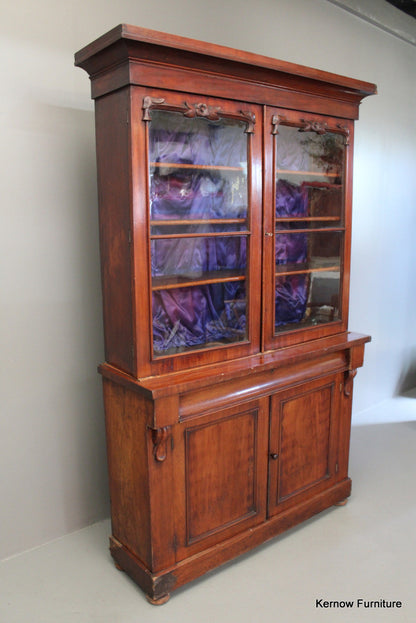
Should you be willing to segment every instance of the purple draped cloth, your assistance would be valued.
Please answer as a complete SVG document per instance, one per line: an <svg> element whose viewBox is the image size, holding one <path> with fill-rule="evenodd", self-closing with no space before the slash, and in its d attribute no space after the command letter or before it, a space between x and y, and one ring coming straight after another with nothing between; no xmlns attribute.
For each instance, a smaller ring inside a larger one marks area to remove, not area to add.
<svg viewBox="0 0 416 623"><path fill-rule="evenodd" d="M275 326L279 327L287 324L300 322L304 318L307 304L309 283L309 275L288 275L276 278L275 309ZM275 252L277 265L300 264L307 262L308 252L308 241L306 233L296 233L293 224L278 223L279 230L290 229L290 233L280 233L276 235ZM308 215L308 194L305 185L295 185L283 179L279 179L276 184L276 217L300 217ZM300 223L300 227L304 227L304 223Z"/></svg>
<svg viewBox="0 0 416 623"><path fill-rule="evenodd" d="M238 281L155 290L153 294L153 345L156 353L181 351L207 343L240 341L246 338L246 304L245 281ZM164 226L157 225L157 220L202 219L246 218L247 213L247 197L233 192L233 178L213 169L196 169L160 166L155 168L151 177L150 199L153 234L163 233ZM158 278L177 276L186 282L206 278L208 273L235 271L236 275L246 275L246 236L228 236L210 237L210 233L231 232L233 227L216 224L185 224L182 231L186 234L206 233L207 236L151 240L152 277L156 285ZM221 166L240 167L246 163L247 138L239 124L220 125L208 123L202 119L189 120L180 118L174 129L150 127L150 158L153 163L205 165L209 167Z"/></svg>

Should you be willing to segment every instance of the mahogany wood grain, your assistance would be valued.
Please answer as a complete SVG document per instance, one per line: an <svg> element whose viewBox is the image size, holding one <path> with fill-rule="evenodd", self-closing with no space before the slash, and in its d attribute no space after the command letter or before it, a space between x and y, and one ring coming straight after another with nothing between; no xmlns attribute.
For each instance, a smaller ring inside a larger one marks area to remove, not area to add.
<svg viewBox="0 0 416 623"><path fill-rule="evenodd" d="M280 370L286 366L294 363L307 362L328 354L340 352L345 353L345 362L351 362L351 352L363 353L365 344L371 341L371 337L349 332L336 335L314 341L295 345L274 351L269 351L244 358L234 360L224 361L221 366L214 364L181 372L157 376L145 377L138 380L131 376L106 363L100 365L98 369L103 376L154 399L207 387L232 379L247 377L247 374L257 374L269 370Z"/></svg>
<svg viewBox="0 0 416 623"><path fill-rule="evenodd" d="M314 494L319 493L333 484L337 478L338 468L337 452L338 432L338 417L342 378L342 374L338 373L319 380L304 384L300 387L272 395L270 427L269 500L269 513L281 512L295 503Z"/></svg>
<svg viewBox="0 0 416 623"><path fill-rule="evenodd" d="M151 522L149 493L150 495L147 449L147 422L151 405L139 394L130 392L121 386L104 379L104 399L106 415L107 452L109 470L110 494L112 513L112 529L115 537L128 544L132 552L150 568L152 568L152 552L150 536Z"/></svg>
<svg viewBox="0 0 416 623"><path fill-rule="evenodd" d="M100 239L105 341L105 352L106 360L121 369L134 374L135 369L132 349L134 325L131 290L132 274L131 249L129 239L131 213L130 209L130 181L131 175L129 141L129 128L126 122L130 107L128 88L96 101L95 106L97 165L99 200Z"/></svg>
<svg viewBox="0 0 416 623"><path fill-rule="evenodd" d="M103 67L108 67L109 59L113 60L114 56L129 53L134 59L134 49L139 60L150 58L166 63L168 58L171 64L177 63L183 66L195 68L200 71L206 69L213 70L213 64L216 73L230 73L234 75L239 71L256 76L261 72L260 82L264 80L262 70L278 77L279 82L287 80L286 86L302 80L321 94L326 88L338 94L342 92L345 98L370 95L377 91L374 84L349 78L328 72L251 53L226 47L125 24L121 24L110 31L75 54L75 65L83 67L91 73L95 73Z"/></svg>
<svg viewBox="0 0 416 623"><path fill-rule="evenodd" d="M176 530L177 540L177 561L186 558L265 520L266 514L266 482L263 475L267 470L268 421L268 400L263 398L240 405L196 417L175 427L175 445L177 457L176 482L176 492L180 491L178 508L183 509L179 514Z"/></svg>
<svg viewBox="0 0 416 623"><path fill-rule="evenodd" d="M326 509L343 501L351 494L351 481L347 479L336 484L310 500L297 505L271 518L267 521L240 533L233 537L217 544L195 555L178 562L174 567L158 574L151 574L135 556L122 544L112 539L110 550L113 557L118 563L146 593L157 599L166 596L176 589L229 561L245 553L303 522Z"/></svg>

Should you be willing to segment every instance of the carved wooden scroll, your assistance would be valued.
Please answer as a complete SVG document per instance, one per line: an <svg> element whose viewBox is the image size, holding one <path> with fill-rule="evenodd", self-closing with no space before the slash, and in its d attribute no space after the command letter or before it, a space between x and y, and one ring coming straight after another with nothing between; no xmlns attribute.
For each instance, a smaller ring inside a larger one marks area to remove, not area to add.
<svg viewBox="0 0 416 623"><path fill-rule="evenodd" d="M272 135L276 135L280 134L278 129L279 125L285 121L286 121L286 117L278 114L279 115L273 115L271 120L272 126Z"/></svg>
<svg viewBox="0 0 416 623"><path fill-rule="evenodd" d="M357 369L350 369L346 374L346 376L344 382L344 395L348 398L351 396L353 387L353 380L357 373Z"/></svg>
<svg viewBox="0 0 416 623"><path fill-rule="evenodd" d="M345 137L345 146L348 146L350 143L350 130L347 126L343 126L340 122L339 124L338 122L337 127L344 135Z"/></svg>
<svg viewBox="0 0 416 623"><path fill-rule="evenodd" d="M167 442L170 437L171 433L171 427L169 426L159 428L155 429L151 429L152 438L153 446L153 455L156 461L161 462L165 461L167 454Z"/></svg>
<svg viewBox="0 0 416 623"><path fill-rule="evenodd" d="M325 134L328 130L328 126L326 122L320 122L318 121L301 119L303 126L299 128L299 132L314 132L320 135Z"/></svg>
<svg viewBox="0 0 416 623"><path fill-rule="evenodd" d="M171 105L163 98L154 98L146 95L143 100L142 108L143 112L142 121L151 121L151 117L150 110L153 108L169 110L173 112L180 112L186 117L191 118L200 117L215 121L219 120L223 117L228 118L232 118L244 121L247 125L245 133L254 133L255 114L250 111L244 111L242 110L237 113L229 113L216 106L210 106L203 102L191 104L185 101L182 105Z"/></svg>

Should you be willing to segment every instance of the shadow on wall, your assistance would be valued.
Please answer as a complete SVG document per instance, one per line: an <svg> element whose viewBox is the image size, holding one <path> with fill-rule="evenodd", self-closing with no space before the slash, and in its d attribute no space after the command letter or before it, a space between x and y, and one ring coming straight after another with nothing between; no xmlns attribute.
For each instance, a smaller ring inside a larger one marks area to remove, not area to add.
<svg viewBox="0 0 416 623"><path fill-rule="evenodd" d="M398 381L395 394L398 396L402 396L403 394L407 394L411 389L416 389L416 348L411 350L402 368ZM414 392L414 396L416 399L416 392Z"/></svg>

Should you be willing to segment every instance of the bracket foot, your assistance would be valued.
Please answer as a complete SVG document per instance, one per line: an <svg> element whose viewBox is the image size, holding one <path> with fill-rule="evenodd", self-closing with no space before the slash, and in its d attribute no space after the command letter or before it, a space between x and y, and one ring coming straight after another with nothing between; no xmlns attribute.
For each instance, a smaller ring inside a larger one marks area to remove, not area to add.
<svg viewBox="0 0 416 623"><path fill-rule="evenodd" d="M348 500L348 498L345 499L340 501L336 503L335 502L335 506L345 506L347 504Z"/></svg>
<svg viewBox="0 0 416 623"><path fill-rule="evenodd" d="M146 598L150 604L155 605L162 605L166 603L170 598L170 593L168 593L158 598L153 598L150 596L146 594Z"/></svg>

